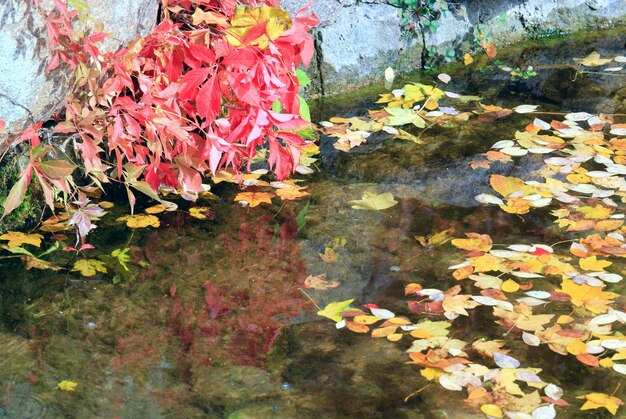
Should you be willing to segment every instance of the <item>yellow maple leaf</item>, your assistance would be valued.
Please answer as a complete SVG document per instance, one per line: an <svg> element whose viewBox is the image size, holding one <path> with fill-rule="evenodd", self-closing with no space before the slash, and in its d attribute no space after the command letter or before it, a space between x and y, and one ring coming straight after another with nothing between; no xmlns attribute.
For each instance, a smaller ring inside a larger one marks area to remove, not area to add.
<svg viewBox="0 0 626 419"><path fill-rule="evenodd" d="M311 195L301 188L295 187L291 187L289 188L281 188L276 190L276 195L280 197L281 199L286 200L294 200Z"/></svg>
<svg viewBox="0 0 626 419"><path fill-rule="evenodd" d="M57 384L57 386L60 390L65 391L71 392L75 390L78 384L78 383L67 380L63 380Z"/></svg>
<svg viewBox="0 0 626 419"><path fill-rule="evenodd" d="M117 221L125 222L128 228L143 228L151 226L156 228L160 226L160 221L156 216L147 214L136 214L117 218Z"/></svg>
<svg viewBox="0 0 626 419"><path fill-rule="evenodd" d="M605 219L611 216L613 210L609 208L605 207L601 205L596 205L594 206L583 206L576 209L576 211L582 214L585 218L592 219Z"/></svg>
<svg viewBox="0 0 626 419"><path fill-rule="evenodd" d="M376 210L378 211L392 207L398 203L390 192L386 192L382 194L378 194L371 192L364 192L361 200L356 200L348 201L352 208L362 210Z"/></svg>
<svg viewBox="0 0 626 419"><path fill-rule="evenodd" d="M596 256L590 256L592 257L583 258L579 260L579 264L582 269L589 271L603 271L604 269L612 264L612 262L603 260L598 260Z"/></svg>
<svg viewBox="0 0 626 419"><path fill-rule="evenodd" d="M202 207L198 206L200 207L193 207L189 209L190 216L197 219L204 220L211 218L212 218L213 214L211 209L207 207Z"/></svg>
<svg viewBox="0 0 626 419"><path fill-rule="evenodd" d="M522 303L520 303L514 307L513 311L504 310L494 306L493 312L494 316L504 319L497 322L507 328L514 327L527 331L540 331L544 329L543 325L549 322L554 316L553 314L544 314L534 315L531 308Z"/></svg>
<svg viewBox="0 0 626 419"><path fill-rule="evenodd" d="M21 232L14 232L10 231L0 236L0 240L4 240L8 241L8 247L19 247L24 244L29 244L38 247L40 247L43 236L40 234L35 233L33 234L28 234Z"/></svg>
<svg viewBox="0 0 626 419"><path fill-rule="evenodd" d="M454 239L450 242L456 247L464 250L471 251L479 251L486 252L490 250L492 246L492 241L489 235L483 235L476 233L466 233L467 239Z"/></svg>
<svg viewBox="0 0 626 419"><path fill-rule="evenodd" d="M271 204L272 203L271 199L273 195L269 193L263 192L241 192L236 195L235 200L239 202L245 203L251 207L255 207L263 203Z"/></svg>
<svg viewBox="0 0 626 419"><path fill-rule="evenodd" d="M103 262L93 259L81 259L74 263L73 268L70 270L73 271L80 272L82 276L89 277L94 276L98 272L107 273L107 269Z"/></svg>
<svg viewBox="0 0 626 419"><path fill-rule="evenodd" d="M618 297L620 295L610 292L602 291L602 288L583 284L579 285L569 279L564 279L561 284L561 289L556 290L570 295L572 304L584 307L590 311L597 314L608 311L609 307L608 302Z"/></svg>
<svg viewBox="0 0 626 419"><path fill-rule="evenodd" d="M624 404L619 398L602 393L591 393L583 395L576 397L579 399L585 399L586 401L580 410L586 410L602 408L602 407L608 410L611 414L615 415L620 406Z"/></svg>

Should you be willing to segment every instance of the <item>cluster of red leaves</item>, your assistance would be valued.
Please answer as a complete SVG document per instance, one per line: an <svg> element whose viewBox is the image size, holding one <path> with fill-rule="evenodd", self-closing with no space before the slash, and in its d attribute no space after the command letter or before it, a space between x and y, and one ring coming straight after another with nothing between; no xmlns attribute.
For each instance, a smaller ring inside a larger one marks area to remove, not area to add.
<svg viewBox="0 0 626 419"><path fill-rule="evenodd" d="M163 9L169 18L162 21L151 34L114 53L104 53L95 45L108 35L101 32L82 37L73 28L78 12L68 10L63 1L54 0L55 10L49 14L46 23L52 56L48 69L53 69L62 61L76 70L77 92L67 97L64 123L58 125L55 131L73 135L87 176L98 185L113 180L125 183L132 205L134 197L128 186L150 193L163 185L182 188L184 196L194 199L201 188L202 176L216 173L227 165L238 171L247 166L260 149L268 148L268 164L278 179L286 179L295 169L306 142L296 131L309 125L300 115L299 81L294 72L301 64L308 65L314 51L309 29L318 22L317 17L302 10L292 17L278 6L279 0L258 1L254 0L162 0ZM37 164L31 164L22 175L23 181L12 190L5 204L5 215L20 204ZM32 126L17 142L29 141L33 148L38 145L37 126ZM53 195L48 182L40 182L47 196Z"/></svg>

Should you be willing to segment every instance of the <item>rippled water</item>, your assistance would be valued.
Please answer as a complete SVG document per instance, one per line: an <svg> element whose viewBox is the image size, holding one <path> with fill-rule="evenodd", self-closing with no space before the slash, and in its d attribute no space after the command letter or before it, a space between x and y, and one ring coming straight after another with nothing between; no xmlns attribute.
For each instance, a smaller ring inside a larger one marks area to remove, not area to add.
<svg viewBox="0 0 626 419"><path fill-rule="evenodd" d="M74 274L24 270L19 259L0 259L0 417L17 418L100 417L107 418L282 417L286 418L353 417L483 417L454 402L459 397L433 384L405 402L405 397L425 385L416 368L406 364L406 346L334 329L333 323L314 315L320 305L351 298L406 312L403 288L409 281L444 289L456 284L446 268L460 257L448 248L419 249L413 237L449 229L489 233L497 243L557 242L561 236L540 210L522 219L493 207L479 207L472 197L488 190L489 173L531 175L537 163L529 158L515 164L493 166L490 172L472 170L468 164L473 155L486 151L496 140L507 139L528 122L528 116L518 115L488 124L432 129L423 135L424 145L395 141L380 136L350 153L335 152L328 137L321 140L321 172L311 177L306 225L298 232L296 217L307 201L251 209L232 204L233 187L218 185L214 191L219 198L205 202L215 212L212 220L199 221L182 211L161 215L161 228L132 231L113 219L126 212L122 199L91 238L98 249L87 254L105 261L113 249L130 247L130 272L118 266L119 283L111 284L111 275L86 279ZM455 70L449 90L484 96L488 103L509 107L524 103L540 104L544 110L625 113L626 90L620 77L588 75L574 79L571 69L545 69L535 79L513 82L495 69L476 74L462 68ZM544 65L566 62L595 50L605 55L624 53L624 31L590 38L554 41L513 51L508 60ZM571 389L604 389L611 386L579 365L549 351L525 349L534 363L546 366L545 377ZM317 104L313 119L364 114L382 89L378 88ZM454 338L501 337L502 332L477 309L469 318L454 323ZM400 203L384 213L352 210L346 201L360 198L364 190L391 191ZM307 275L325 274L341 286L326 291L300 290ZM318 256L332 240L346 240L334 264L325 263ZM63 379L78 382L76 392L62 392L54 387ZM63 251L56 263L71 264L70 255ZM410 79L429 82L434 76L419 74ZM573 407L566 417L577 415Z"/></svg>

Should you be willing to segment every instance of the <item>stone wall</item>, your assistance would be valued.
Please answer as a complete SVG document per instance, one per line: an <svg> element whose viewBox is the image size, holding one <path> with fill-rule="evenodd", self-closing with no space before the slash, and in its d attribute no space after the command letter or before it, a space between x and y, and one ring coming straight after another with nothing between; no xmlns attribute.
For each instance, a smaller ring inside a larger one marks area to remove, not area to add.
<svg viewBox="0 0 626 419"><path fill-rule="evenodd" d="M461 53L469 51L474 30L480 22L499 46L535 37L622 24L626 22L626 0L464 0L451 12L446 13L439 21L441 25L434 33L426 32L406 41L401 41L400 17L397 9L383 0L317 0L310 8L320 17L321 22L314 32L316 44L316 57L309 71L315 81L308 92L310 96L336 94L368 84L382 81L385 67L391 66L398 72L405 72L422 68L427 57L425 48L434 47L439 51L451 49ZM309 0L282 0L283 7L294 13Z"/></svg>
<svg viewBox="0 0 626 419"><path fill-rule="evenodd" d="M48 119L61 108L62 101L69 91L72 85L71 71L63 64L49 74L44 71L49 59L46 31L43 18L36 9L32 0L1 0L0 5L0 120L7 121L7 132L18 132L26 125L35 121ZM90 23L103 23L105 32L111 33L112 38L106 41L106 49L113 50L140 35L148 34L156 22L159 0L86 0L90 13ZM50 2L43 0L42 7L48 6Z"/></svg>

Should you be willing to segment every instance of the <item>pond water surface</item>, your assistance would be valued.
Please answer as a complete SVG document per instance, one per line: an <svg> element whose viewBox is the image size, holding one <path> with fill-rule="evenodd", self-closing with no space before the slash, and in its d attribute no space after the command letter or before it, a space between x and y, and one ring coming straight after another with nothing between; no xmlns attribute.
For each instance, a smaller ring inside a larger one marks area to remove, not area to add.
<svg viewBox="0 0 626 419"><path fill-rule="evenodd" d="M473 196L489 191L489 174L496 173L530 177L538 163L531 158L474 171L468 163L498 140L508 139L532 120L526 115L515 115L489 123L430 129L422 135L423 145L374 136L363 146L346 153L333 150L331 137L321 137L320 171L306 179L312 194L309 201L245 208L233 203L234 187L219 184L212 190L217 197L202 202L214 211L210 220L196 220L183 210L159 215L162 226L132 231L114 219L129 212L121 198L90 237L96 248L86 255L103 261L115 271L85 279L77 273L25 270L19 258L0 259L0 417L15 418L219 418L318 418L322 417L451 418L485 417L479 412L456 402L463 397L426 382L414 365L407 365L406 344L335 329L334 323L315 315L318 306L353 298L360 303L374 303L400 313L407 312L403 288L413 281L424 287L446 289L456 284L447 267L462 260L461 253L449 246L420 249L414 238L453 228L457 238L470 230L491 235L495 243L553 243L563 239L563 233L549 222L548 211L537 210L523 218L502 212L498 207L479 206ZM572 69L544 69L533 79L514 81L495 68L479 72L458 68L448 90L483 96L488 104L511 107L526 103L540 105L544 111L626 112L624 78L590 74L575 78ZM575 393L613 389L620 379L544 349L511 343L517 358L545 368L541 376ZM557 40L512 51L502 60L544 66L569 62L596 50L602 55L624 54L625 33L620 31L574 40ZM381 106L374 104L381 87L316 104L314 120L362 115ZM484 312L478 310L454 322L453 333L456 339L503 338L506 331L487 319ZM353 210L346 202L360 198L364 191L392 192L399 204L383 212ZM328 290L302 289L306 276L324 274L341 285ZM576 406L558 410L563 417L605 417L603 411L579 412ZM128 271L107 255L119 248L130 248ZM58 251L50 259L61 265L72 266L74 254ZM325 263L318 254L333 245L339 258L333 263ZM55 388L63 379L79 383L75 391L67 392ZM409 79L429 84L435 75L417 74ZM297 216L307 204L305 226L298 228ZM615 395L624 397L624 384Z"/></svg>

